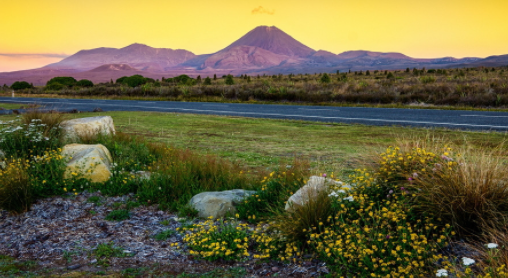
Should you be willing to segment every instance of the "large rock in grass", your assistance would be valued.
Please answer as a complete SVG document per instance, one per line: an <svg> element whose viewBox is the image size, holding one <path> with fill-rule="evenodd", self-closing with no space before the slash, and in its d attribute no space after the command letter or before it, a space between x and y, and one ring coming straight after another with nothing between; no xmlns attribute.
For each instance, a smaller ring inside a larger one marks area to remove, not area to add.
<svg viewBox="0 0 508 278"><path fill-rule="evenodd" d="M63 147L61 155L69 159L64 176L65 178L80 177L86 178L93 182L104 182L110 179L111 173L112 158L108 149L104 146L100 144L95 145L79 144L70 144Z"/></svg>
<svg viewBox="0 0 508 278"><path fill-rule="evenodd" d="M1 149L0 152L0 169L5 169L6 167L6 162L4 161L5 159L5 154Z"/></svg>
<svg viewBox="0 0 508 278"><path fill-rule="evenodd" d="M234 215L236 214L236 210L235 206L241 203L243 199L255 193L255 191L250 191L239 189L235 189L233 190L224 191L204 192L200 193L192 197L189 203L190 206L198 211L198 216L203 218L207 218L212 217L216 219L226 216L226 214Z"/></svg>
<svg viewBox="0 0 508 278"><path fill-rule="evenodd" d="M99 135L110 135L115 134L115 129L114 125L113 120L110 116L100 116L96 117L91 117L74 119L65 121L61 123L61 127L64 133L64 137L67 141L74 142L78 142L80 138L93 138Z"/></svg>
<svg viewBox="0 0 508 278"><path fill-rule="evenodd" d="M293 210L295 208L303 206L309 202L309 200L316 200L319 195L324 192L328 193L335 189L346 188L350 189L350 185L346 185L339 181L328 178L316 176L311 176L306 184L295 193L289 198L286 204L285 209L287 211Z"/></svg>

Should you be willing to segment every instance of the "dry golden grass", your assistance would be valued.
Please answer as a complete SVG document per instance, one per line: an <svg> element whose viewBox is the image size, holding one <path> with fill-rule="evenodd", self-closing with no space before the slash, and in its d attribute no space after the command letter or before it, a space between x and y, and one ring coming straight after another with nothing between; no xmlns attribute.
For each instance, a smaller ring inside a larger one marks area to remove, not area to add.
<svg viewBox="0 0 508 278"><path fill-rule="evenodd" d="M22 123L27 125L31 124L35 120L40 120L40 124L44 124L45 126L44 135L47 136L51 130L60 126L60 125L66 118L65 114L59 113L46 112L39 109L36 107L27 110L26 113L23 113L21 119L22 119Z"/></svg>
<svg viewBox="0 0 508 278"><path fill-rule="evenodd" d="M501 144L496 147L473 147L465 142L459 147L441 138L428 137L423 140L404 141L402 149L421 148L436 154L443 154L439 163L435 163L431 171L420 173L411 185L415 190L415 203L419 209L430 212L443 219L447 219L460 234L478 236L479 232L490 229L496 230L505 227L508 223L508 167L505 144Z"/></svg>

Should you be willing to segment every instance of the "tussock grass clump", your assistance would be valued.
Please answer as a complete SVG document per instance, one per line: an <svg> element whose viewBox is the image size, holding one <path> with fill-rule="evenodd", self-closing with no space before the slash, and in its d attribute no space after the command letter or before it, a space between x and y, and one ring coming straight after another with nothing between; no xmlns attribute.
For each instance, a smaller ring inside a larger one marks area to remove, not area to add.
<svg viewBox="0 0 508 278"><path fill-rule="evenodd" d="M26 125L30 125L35 120L39 121L40 125L44 125L43 134L46 136L53 136L61 134L56 134L51 131L57 129L58 129L61 123L66 120L65 114L56 112L46 112L36 107L28 110L24 113L21 116L22 123Z"/></svg>
<svg viewBox="0 0 508 278"><path fill-rule="evenodd" d="M33 193L30 187L29 180L29 176L24 162L20 160L16 160L15 162L8 163L4 170L0 169L0 208L19 213L22 212L27 211L34 199Z"/></svg>
<svg viewBox="0 0 508 278"><path fill-rule="evenodd" d="M318 227L328 220L334 215L334 210L332 207L333 200L328 196L328 192L322 191L314 198L308 198L308 202L301 206L296 206L291 210L276 215L273 219L272 225L274 229L279 231L286 237L288 242L294 243L298 243L298 245L308 247L307 241L311 227Z"/></svg>
<svg viewBox="0 0 508 278"><path fill-rule="evenodd" d="M465 144L461 148L439 138L428 138L424 140L412 140L401 144L402 148L390 148L381 155L380 177L385 179L388 191L403 186L414 195L413 201L416 208L421 211L431 212L440 218L447 219L462 235L475 235L490 227L497 229L508 225L508 185L506 151L503 144L489 150L485 148L474 148Z"/></svg>
<svg viewBox="0 0 508 278"><path fill-rule="evenodd" d="M434 164L434 168L430 171L420 174L410 186L420 191L416 194L415 204L422 210L431 211L445 219L449 219L457 229L465 234L473 235L490 227L498 229L508 226L508 164L501 148L490 151L467 148L452 157L452 153L445 152L442 158L444 162Z"/></svg>
<svg viewBox="0 0 508 278"><path fill-rule="evenodd" d="M277 170L264 177L261 183L261 187L257 190L256 194L250 196L243 201L237 208L240 218L248 221L251 223L256 223L262 220L266 220L266 218L273 215L278 212L283 211L287 200L292 195L306 183L305 179L309 173L309 165L308 161L300 159L295 159L290 168L282 166Z"/></svg>
<svg viewBox="0 0 508 278"><path fill-rule="evenodd" d="M137 194L140 201L148 203L159 203L162 207L174 210L185 206L192 196L205 191L220 191L234 189L251 189L256 187L257 181L251 179L244 169L238 165L223 159L210 155L201 155L188 150L166 148L161 150L161 158L154 162L150 169L154 169L157 174L153 175L149 181L142 182L139 187Z"/></svg>

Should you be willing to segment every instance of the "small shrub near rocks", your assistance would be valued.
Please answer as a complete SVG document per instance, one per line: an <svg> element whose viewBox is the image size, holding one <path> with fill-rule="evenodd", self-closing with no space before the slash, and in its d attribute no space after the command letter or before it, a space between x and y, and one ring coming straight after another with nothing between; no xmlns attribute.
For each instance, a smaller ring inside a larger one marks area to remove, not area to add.
<svg viewBox="0 0 508 278"><path fill-rule="evenodd" d="M89 197L87 201L91 203L94 203L95 205L99 205L101 200L102 199L98 196L91 196L93 197Z"/></svg>
<svg viewBox="0 0 508 278"><path fill-rule="evenodd" d="M177 233L176 232L175 230L168 230L170 229L163 231L155 235L154 238L159 241L163 241L168 239Z"/></svg>
<svg viewBox="0 0 508 278"><path fill-rule="evenodd" d="M129 254L125 252L123 248L115 246L112 242L110 243L105 243L99 244L95 250L93 250L93 254L97 259L97 263L103 266L108 267L109 265L109 259L113 257L121 258L123 257L127 257Z"/></svg>
<svg viewBox="0 0 508 278"><path fill-rule="evenodd" d="M305 184L304 176L308 175L307 170L309 166L308 166L307 162L296 159L290 169L282 167L277 171L272 172L261 181L261 188L254 194L245 199L237 208L240 218L246 220L251 223L256 223L266 218L271 215L276 211L284 210L285 204L289 197Z"/></svg>
<svg viewBox="0 0 508 278"><path fill-rule="evenodd" d="M112 210L105 218L106 220L113 221L122 221L130 218L130 212L127 210Z"/></svg>

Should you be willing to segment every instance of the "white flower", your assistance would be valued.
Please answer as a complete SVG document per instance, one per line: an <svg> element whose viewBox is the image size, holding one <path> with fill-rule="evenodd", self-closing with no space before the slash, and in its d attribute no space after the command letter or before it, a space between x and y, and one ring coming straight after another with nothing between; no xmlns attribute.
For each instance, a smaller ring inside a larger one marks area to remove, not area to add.
<svg viewBox="0 0 508 278"><path fill-rule="evenodd" d="M354 200L354 197L352 196L350 196L345 198L342 200L347 200L351 202L355 201Z"/></svg>
<svg viewBox="0 0 508 278"><path fill-rule="evenodd" d="M336 191L333 191L327 196L332 197L338 197L339 195L339 193L346 193L344 190L340 189Z"/></svg>
<svg viewBox="0 0 508 278"><path fill-rule="evenodd" d="M499 247L498 246L498 244L494 243L489 243L488 245L487 243L487 248L492 249Z"/></svg>
<svg viewBox="0 0 508 278"><path fill-rule="evenodd" d="M334 191L327 196L331 197L336 197L339 195Z"/></svg>
<svg viewBox="0 0 508 278"><path fill-rule="evenodd" d="M475 263L475 260L470 258L464 257L462 259L464 265L467 266L471 265Z"/></svg>
<svg viewBox="0 0 508 278"><path fill-rule="evenodd" d="M446 269L439 269L436 274L437 277L447 277L448 275L448 273Z"/></svg>

